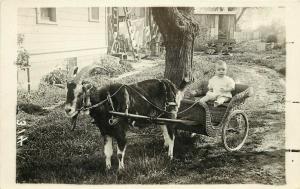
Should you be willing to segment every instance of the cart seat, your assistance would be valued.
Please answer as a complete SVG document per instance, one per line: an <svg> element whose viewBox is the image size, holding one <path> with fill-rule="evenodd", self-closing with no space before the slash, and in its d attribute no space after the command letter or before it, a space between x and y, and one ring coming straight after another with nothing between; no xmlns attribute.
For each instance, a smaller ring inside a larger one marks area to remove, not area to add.
<svg viewBox="0 0 300 189"><path fill-rule="evenodd" d="M232 93L233 97L230 102L227 102L217 107L213 107L213 102L208 102L204 105L200 103L195 103L195 98L186 98L182 100L179 109L177 117L178 119L195 121L200 124L196 126L191 126L183 124L178 124L176 127L180 129L210 136L214 136L217 132L218 128L223 119L223 118L227 117L230 112L231 108L234 108L242 104L245 100L247 98L253 94L252 88L245 85L240 84L236 84L235 89ZM208 90L207 86L209 82L202 82L199 86L196 97L201 97L205 95ZM216 131L213 130L217 129ZM209 116L209 122L208 118Z"/></svg>
<svg viewBox="0 0 300 189"><path fill-rule="evenodd" d="M229 106L233 98L231 100L217 107L214 107L214 101L209 101L205 103L207 104L211 114L212 122L217 123L217 124L221 122L225 113L227 110L227 108L231 108ZM204 96L205 96L208 91L208 81L205 81L201 82L197 91L197 95L195 95L196 99L192 99L190 100L194 100L194 101L199 99L199 100ZM236 95L241 93L249 88L249 86L241 84L235 84L235 89L231 92L233 97ZM252 92L249 92L248 95L251 96Z"/></svg>
<svg viewBox="0 0 300 189"><path fill-rule="evenodd" d="M197 95L194 96L196 97L201 97L205 96L208 91L208 81L202 81L199 86L197 90ZM249 86L241 84L235 84L235 90L232 91L232 96L236 96L235 95L244 91L248 88L249 88ZM224 104L226 105L225 106L229 104L228 102Z"/></svg>

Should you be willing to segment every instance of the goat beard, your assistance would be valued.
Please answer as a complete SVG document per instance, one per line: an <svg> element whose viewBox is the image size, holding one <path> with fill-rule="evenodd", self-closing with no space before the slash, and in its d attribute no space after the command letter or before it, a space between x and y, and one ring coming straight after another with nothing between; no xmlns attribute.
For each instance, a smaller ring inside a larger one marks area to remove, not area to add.
<svg viewBox="0 0 300 189"><path fill-rule="evenodd" d="M71 118L71 131L74 131L76 126L78 114L77 114Z"/></svg>

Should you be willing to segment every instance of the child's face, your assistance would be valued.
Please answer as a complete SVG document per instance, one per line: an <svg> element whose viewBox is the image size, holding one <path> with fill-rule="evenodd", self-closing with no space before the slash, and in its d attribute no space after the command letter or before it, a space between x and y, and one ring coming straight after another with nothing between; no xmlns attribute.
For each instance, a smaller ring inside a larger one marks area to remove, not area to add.
<svg viewBox="0 0 300 189"><path fill-rule="evenodd" d="M216 65L216 75L219 77L224 77L226 74L227 70L227 66L224 64L220 64L222 65Z"/></svg>

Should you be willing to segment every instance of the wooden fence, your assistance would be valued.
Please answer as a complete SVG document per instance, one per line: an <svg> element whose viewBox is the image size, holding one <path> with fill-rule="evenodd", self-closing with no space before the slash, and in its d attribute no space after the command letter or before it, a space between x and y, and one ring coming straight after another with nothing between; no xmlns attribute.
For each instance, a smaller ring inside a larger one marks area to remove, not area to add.
<svg viewBox="0 0 300 189"><path fill-rule="evenodd" d="M252 40L256 40L260 39L260 33L258 32L235 32L234 35L234 40L235 38L236 42L240 42Z"/></svg>

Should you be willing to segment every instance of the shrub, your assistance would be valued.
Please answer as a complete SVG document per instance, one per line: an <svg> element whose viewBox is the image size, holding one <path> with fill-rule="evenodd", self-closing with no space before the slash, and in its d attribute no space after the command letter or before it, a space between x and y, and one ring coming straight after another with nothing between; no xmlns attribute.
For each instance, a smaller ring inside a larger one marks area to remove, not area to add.
<svg viewBox="0 0 300 189"><path fill-rule="evenodd" d="M271 42L276 43L277 43L277 36L275 34L271 34L267 36L266 42L269 43L273 43Z"/></svg>
<svg viewBox="0 0 300 189"><path fill-rule="evenodd" d="M127 72L133 70L133 69L129 61L124 60L120 61L120 59L116 57L107 55L107 56L100 57L99 59L94 62L94 64L104 69L100 69L94 70L96 71L92 73L92 76L101 74L103 75L107 75L111 77L113 77Z"/></svg>
<svg viewBox="0 0 300 189"><path fill-rule="evenodd" d="M64 84L66 83L67 75L67 71L65 70L59 69L55 69L57 70L54 70L48 74L46 75L42 78L42 82L43 82L49 85L58 84Z"/></svg>
<svg viewBox="0 0 300 189"><path fill-rule="evenodd" d="M27 50L23 47L24 38L24 34L18 34L17 43L18 46L17 55L16 65L22 68L29 66L29 54Z"/></svg>
<svg viewBox="0 0 300 189"><path fill-rule="evenodd" d="M284 67L280 69L277 71L281 74L285 76L286 74L286 67Z"/></svg>

